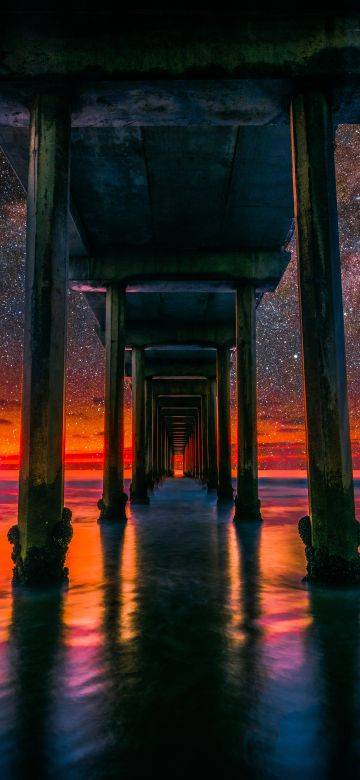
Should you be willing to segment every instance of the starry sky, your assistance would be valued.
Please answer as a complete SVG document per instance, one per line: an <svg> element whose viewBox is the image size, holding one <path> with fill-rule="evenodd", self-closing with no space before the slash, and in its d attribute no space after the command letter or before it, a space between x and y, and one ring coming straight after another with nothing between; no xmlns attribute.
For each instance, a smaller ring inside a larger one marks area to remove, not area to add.
<svg viewBox="0 0 360 780"><path fill-rule="evenodd" d="M301 469L305 467L305 444L296 260L295 239L290 242L291 262L276 292L264 295L257 311L259 461L260 469ZM2 283L0 289L0 463L16 464L18 460L20 420L23 329L26 208L24 191L0 150L0 268ZM68 340L66 402L66 456L68 464L101 462L103 446L104 350L96 335L94 318L82 294L69 291ZM346 339L350 417L354 467L360 468L360 241L359 233L360 215L360 126L339 126L336 136L336 163ZM131 390L126 380L125 401L125 443L127 460L131 461ZM232 365L232 405L235 398L234 365ZM232 437L235 442L235 407L232 419Z"/></svg>

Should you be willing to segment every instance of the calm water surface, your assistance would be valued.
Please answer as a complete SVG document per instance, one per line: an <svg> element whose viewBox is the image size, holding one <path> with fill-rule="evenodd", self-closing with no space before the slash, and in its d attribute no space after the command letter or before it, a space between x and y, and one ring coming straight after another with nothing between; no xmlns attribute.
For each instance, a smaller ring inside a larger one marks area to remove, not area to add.
<svg viewBox="0 0 360 780"><path fill-rule="evenodd" d="M96 522L96 501L102 491L98 473L69 472L66 502L74 511L74 536L69 555L70 580L68 590L43 594L12 590L10 551L5 535L16 514L16 473L1 472L0 539L0 778L9 778L146 778L150 773L169 778L205 777L211 773L221 778L357 778L360 753L359 624L360 596L357 591L307 590L301 581L305 570L303 546L297 536L296 523L307 507L305 480L266 479L261 481L264 522L261 529L245 524L236 530L230 508L217 508L216 499L190 480L168 480L153 496L150 507L132 508L125 528L117 524L100 528Z"/></svg>

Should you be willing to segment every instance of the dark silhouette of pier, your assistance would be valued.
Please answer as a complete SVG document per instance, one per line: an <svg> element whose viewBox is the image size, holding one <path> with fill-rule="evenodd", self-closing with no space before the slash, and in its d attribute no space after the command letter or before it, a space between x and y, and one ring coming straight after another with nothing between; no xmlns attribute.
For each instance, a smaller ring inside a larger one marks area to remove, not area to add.
<svg viewBox="0 0 360 780"><path fill-rule="evenodd" d="M264 291L274 291L286 268L294 214L298 253L307 441L310 518L302 523L310 581L356 583L360 578L349 431L334 157L334 128L338 122L359 122L360 22L358 15L275 9L269 17L257 3L245 12L138 12L126 13L119 28L105 8L51 11L15 3L3 18L0 34L0 143L28 194L23 414L18 527L12 533L16 577L22 581L47 583L63 576L65 553L71 537L69 517L63 506L64 432L63 421L67 286L85 295L95 315L106 353L104 490L100 503L101 520L125 522L127 497L123 485L123 383L125 372L132 377L134 454L130 501L147 504L152 487L173 473L175 456L183 457L183 472L217 491L219 502L234 501L231 474L229 348L235 348L238 416L235 521L260 521L257 468L256 353L256 308Z"/></svg>

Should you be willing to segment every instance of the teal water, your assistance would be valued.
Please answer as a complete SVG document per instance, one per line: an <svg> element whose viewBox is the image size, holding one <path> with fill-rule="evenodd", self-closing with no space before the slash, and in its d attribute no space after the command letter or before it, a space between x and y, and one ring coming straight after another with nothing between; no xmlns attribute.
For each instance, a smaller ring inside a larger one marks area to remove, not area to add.
<svg viewBox="0 0 360 780"><path fill-rule="evenodd" d="M153 495L150 506L130 509L127 525L97 526L96 501L101 491L98 474L71 473L67 485L67 504L74 509L74 537L69 555L70 579L68 589L43 594L12 590L10 550L5 537L16 511L16 482L12 474L1 474L0 559L0 778L126 778L145 778L150 772L161 778L205 777L214 773L220 778L356 778L360 754L359 625L360 596L359 591L307 590L301 579L305 572L304 550L296 531L297 520L306 510L306 481L273 479L261 480L264 522L261 528L245 524L237 530L232 522L231 507L218 508L215 497L190 480L169 480Z"/></svg>

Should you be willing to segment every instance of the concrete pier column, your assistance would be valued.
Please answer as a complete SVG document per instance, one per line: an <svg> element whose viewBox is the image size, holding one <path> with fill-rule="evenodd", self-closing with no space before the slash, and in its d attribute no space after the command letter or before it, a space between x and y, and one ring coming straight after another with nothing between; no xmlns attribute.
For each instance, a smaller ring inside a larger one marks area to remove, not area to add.
<svg viewBox="0 0 360 780"><path fill-rule="evenodd" d="M152 471L154 483L158 483L159 479L159 463L158 440L158 406L156 396L153 395L152 411L153 419L153 425L152 448Z"/></svg>
<svg viewBox="0 0 360 780"><path fill-rule="evenodd" d="M188 444L185 444L185 446L183 452L183 475L185 475L187 473L188 469Z"/></svg>
<svg viewBox="0 0 360 780"><path fill-rule="evenodd" d="M216 442L216 381L213 379L209 380L208 409L208 459L209 463L208 472L208 489L210 490L217 489L218 483L217 449Z"/></svg>
<svg viewBox="0 0 360 780"><path fill-rule="evenodd" d="M298 257L305 396L310 518L303 518L299 525L300 534L306 546L309 580L335 583L360 582L360 569L358 551L358 528L355 518L351 453L348 414L343 315L334 159L334 138L331 108L327 96L318 90L296 96L291 106L291 132L294 196Z"/></svg>
<svg viewBox="0 0 360 780"><path fill-rule="evenodd" d="M203 393L201 400L201 455L202 465L201 478L204 483L208 483L208 464L209 460L208 455L208 398L207 393Z"/></svg>
<svg viewBox="0 0 360 780"><path fill-rule="evenodd" d="M230 417L230 358L228 346L218 346L217 351L217 417L218 439L218 499L223 500L233 500L233 491L231 477L231 440Z"/></svg>
<svg viewBox="0 0 360 780"><path fill-rule="evenodd" d="M164 423L164 470L166 478L168 476L169 464L169 456L168 439L166 430L166 426Z"/></svg>
<svg viewBox="0 0 360 780"><path fill-rule="evenodd" d="M200 412L198 411L196 416L195 439L195 478L199 480L201 472L201 460L200 437Z"/></svg>
<svg viewBox="0 0 360 780"><path fill-rule="evenodd" d="M258 494L257 430L256 387L256 310L255 287L248 285L237 288L236 297L236 387L238 416L237 421L238 458L237 475L237 495L235 499L235 519L252 520L261 520L260 505Z"/></svg>
<svg viewBox="0 0 360 780"><path fill-rule="evenodd" d="M189 470L192 477L196 476L195 475L194 453L194 440L195 432L193 431L190 436L189 443Z"/></svg>
<svg viewBox="0 0 360 780"><path fill-rule="evenodd" d="M147 492L145 463L146 459L145 454L145 371L144 348L140 347L133 347L132 352L132 392L133 414L133 464L131 494L131 502L138 503L149 503Z"/></svg>
<svg viewBox="0 0 360 780"><path fill-rule="evenodd" d="M184 463L184 471L187 475L191 473L191 435L189 435L189 438L185 448Z"/></svg>
<svg viewBox="0 0 360 780"><path fill-rule="evenodd" d="M162 480L164 475L164 463L163 440L163 423L160 417L159 419L159 427L158 431L159 443L159 479Z"/></svg>
<svg viewBox="0 0 360 780"><path fill-rule="evenodd" d="M202 456L203 455L202 450L202 418L201 401L198 414L198 429L197 427L198 433L198 478L201 482L202 478L202 471L203 467Z"/></svg>
<svg viewBox="0 0 360 780"><path fill-rule="evenodd" d="M125 289L119 285L109 285L106 295L105 370L105 427L103 496L99 504L100 511L100 521L111 519L126 519L125 508L128 496L124 492L123 476L124 462L124 368L125 346Z"/></svg>
<svg viewBox="0 0 360 780"><path fill-rule="evenodd" d="M9 540L14 546L13 554L15 579L31 584L45 584L63 579L66 574L64 563L67 549L72 533L69 510L63 510L64 444L64 393L68 252L69 174L71 114L67 99L58 95L42 94L35 99L31 113L27 213L27 231L23 384L18 523L9 533Z"/></svg>
<svg viewBox="0 0 360 780"><path fill-rule="evenodd" d="M169 453L168 438L166 430L166 425L164 425L164 466L165 476L168 476L169 460Z"/></svg>
<svg viewBox="0 0 360 780"><path fill-rule="evenodd" d="M147 486L151 491L154 487L153 466L153 402L152 381L150 378L145 380L145 405L146 403L145 411L145 430L146 452L146 462L145 466L146 470L146 480Z"/></svg>

